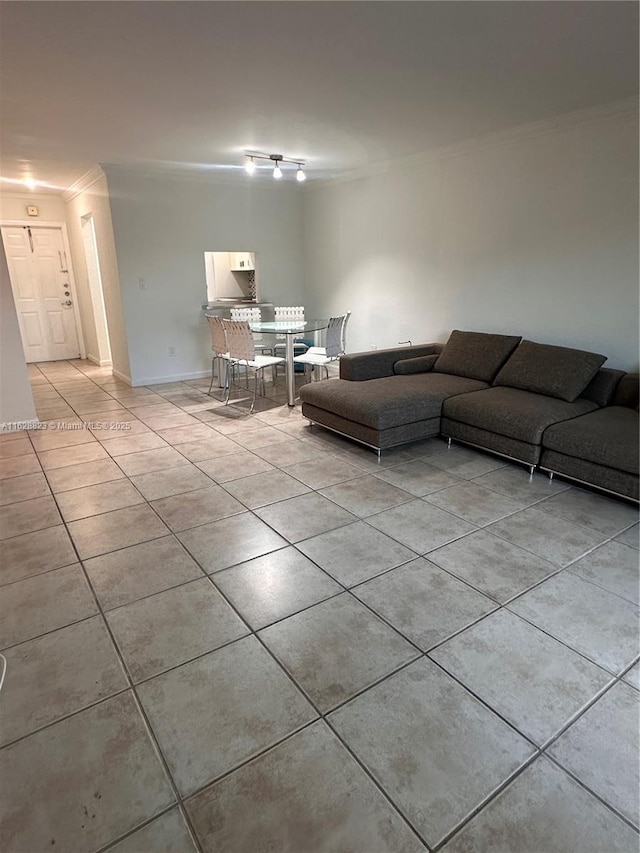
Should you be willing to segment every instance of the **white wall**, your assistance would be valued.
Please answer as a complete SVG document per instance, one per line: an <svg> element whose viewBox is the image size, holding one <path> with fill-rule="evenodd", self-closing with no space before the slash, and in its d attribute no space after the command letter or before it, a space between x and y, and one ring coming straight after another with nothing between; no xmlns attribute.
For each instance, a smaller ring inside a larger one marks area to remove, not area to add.
<svg viewBox="0 0 640 853"><path fill-rule="evenodd" d="M409 338L415 343L446 339L452 328L517 333L534 340L597 351L609 356L608 366L636 369L638 364L638 115L620 115L580 126L569 126L458 155L391 165L384 173L304 190L305 259L308 312L324 315L353 311L348 332L348 351L393 345Z"/></svg>
<svg viewBox="0 0 640 853"><path fill-rule="evenodd" d="M37 418L26 364L4 248L0 240L0 424L33 420Z"/></svg>
<svg viewBox="0 0 640 853"><path fill-rule="evenodd" d="M130 375L128 347L110 207L109 192L105 174L96 168L78 190L69 193L66 205L67 223L78 292L86 350L94 361L100 362L105 354L94 318L94 307L89 280L83 238L83 216L93 216L107 322L111 356L114 373L128 381Z"/></svg>
<svg viewBox="0 0 640 853"><path fill-rule="evenodd" d="M66 210L62 198L58 195L47 195L28 192L22 193L9 193L3 192L0 198L0 220L11 220L29 222L35 225L38 221L61 222L66 222ZM37 217L28 216L26 209L28 205L34 205L38 207L39 213Z"/></svg>
<svg viewBox="0 0 640 853"><path fill-rule="evenodd" d="M144 384L207 375L210 368L210 348L208 328L200 307L207 301L205 275L204 252L246 248L259 253L261 298L268 301L300 304L304 283L302 255L301 192L297 185L273 185L254 182L227 184L201 179L181 178L104 166L108 180L133 384ZM168 355L168 347L175 347L175 358ZM145 289L140 288L139 279L144 280Z"/></svg>

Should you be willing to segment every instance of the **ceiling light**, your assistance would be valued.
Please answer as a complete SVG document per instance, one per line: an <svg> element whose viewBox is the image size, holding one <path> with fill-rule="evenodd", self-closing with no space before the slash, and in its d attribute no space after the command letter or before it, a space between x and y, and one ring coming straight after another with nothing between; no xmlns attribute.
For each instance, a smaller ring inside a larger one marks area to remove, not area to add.
<svg viewBox="0 0 640 853"><path fill-rule="evenodd" d="M282 164L290 164L297 167L296 178L298 182L302 182L306 180L306 175L303 169L305 161L286 157L281 154L269 154L253 151L245 151L246 162L245 167L246 172L250 175L256 174L256 160L264 160L272 162L274 166L272 174L274 179L280 180L284 175Z"/></svg>

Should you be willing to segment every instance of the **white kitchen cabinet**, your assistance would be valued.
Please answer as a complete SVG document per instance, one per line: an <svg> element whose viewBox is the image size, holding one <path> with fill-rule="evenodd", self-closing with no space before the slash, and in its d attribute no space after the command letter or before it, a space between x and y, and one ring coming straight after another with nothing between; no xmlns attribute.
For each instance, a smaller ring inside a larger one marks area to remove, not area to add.
<svg viewBox="0 0 640 853"><path fill-rule="evenodd" d="M255 264L254 253L248 252L229 252L230 270L234 272L241 271L255 271Z"/></svg>

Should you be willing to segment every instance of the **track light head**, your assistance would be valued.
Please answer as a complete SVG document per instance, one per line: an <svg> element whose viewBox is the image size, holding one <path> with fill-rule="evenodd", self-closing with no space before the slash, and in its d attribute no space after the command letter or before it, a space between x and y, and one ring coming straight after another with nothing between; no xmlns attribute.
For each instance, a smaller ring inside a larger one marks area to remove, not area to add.
<svg viewBox="0 0 640 853"><path fill-rule="evenodd" d="M255 162L254 157L249 155L246 160L245 167L246 172L250 175L254 175L256 170L256 166Z"/></svg>
<svg viewBox="0 0 640 853"><path fill-rule="evenodd" d="M303 169L301 164L298 164L298 167L296 175L296 180L299 182L304 182L306 179L306 175Z"/></svg>

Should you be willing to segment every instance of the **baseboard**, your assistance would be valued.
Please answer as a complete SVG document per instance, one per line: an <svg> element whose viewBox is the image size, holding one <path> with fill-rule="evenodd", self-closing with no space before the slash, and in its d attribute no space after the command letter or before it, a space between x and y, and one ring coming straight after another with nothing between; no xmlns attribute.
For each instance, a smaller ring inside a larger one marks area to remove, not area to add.
<svg viewBox="0 0 640 853"><path fill-rule="evenodd" d="M93 363L98 366L103 367L111 367L113 362L109 359L105 360L105 359L101 360L89 353L87 353L86 358Z"/></svg>
<svg viewBox="0 0 640 853"><path fill-rule="evenodd" d="M115 368L112 368L112 374L117 378L131 386L134 384L129 376L119 371Z"/></svg>
<svg viewBox="0 0 640 853"><path fill-rule="evenodd" d="M132 387L146 386L176 382L185 381L210 377L211 373L209 370L195 372L162 376L137 378L131 381Z"/></svg>

